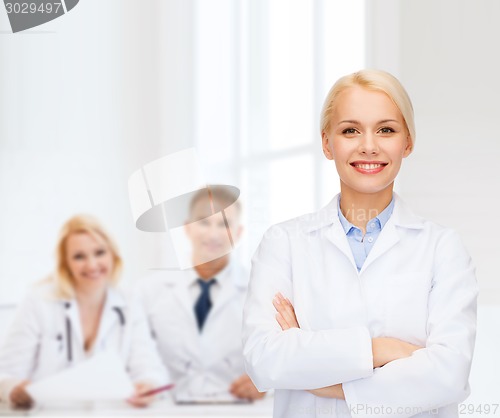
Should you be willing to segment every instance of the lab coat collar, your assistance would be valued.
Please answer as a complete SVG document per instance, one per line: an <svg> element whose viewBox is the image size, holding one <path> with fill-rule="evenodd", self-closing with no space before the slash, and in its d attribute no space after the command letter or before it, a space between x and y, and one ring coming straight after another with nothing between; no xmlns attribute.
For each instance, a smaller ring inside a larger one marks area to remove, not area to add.
<svg viewBox="0 0 500 418"><path fill-rule="evenodd" d="M212 309L209 313L209 317L215 315L228 303L233 300L237 292L246 290L245 281L245 274L239 264L232 259L221 273L224 273L224 281L219 293L215 299Z"/></svg>
<svg viewBox="0 0 500 418"><path fill-rule="evenodd" d="M336 230L338 227L342 228L339 218L338 209L339 193L324 207L318 211L304 216L301 219L303 226L303 230L306 232L312 232L328 226L334 226ZM424 219L416 215L412 211L404 201L397 193L393 192L395 201L394 204L394 210L388 222L390 221L395 225L400 227L420 229L424 227Z"/></svg>
<svg viewBox="0 0 500 418"><path fill-rule="evenodd" d="M105 339L110 330L117 324L121 327L126 324L126 313L124 310L126 303L122 294L117 289L109 287L107 291L106 300L99 326L97 337L92 348L100 344L103 339Z"/></svg>
<svg viewBox="0 0 500 418"><path fill-rule="evenodd" d="M99 326L98 334L94 343L94 346L103 338L116 321L120 322L119 314L117 313L115 308L119 308L125 316L123 310L126 305L125 299L117 289L108 286L106 293L106 300ZM71 328L74 335L83 348L84 341L78 304L75 298L63 298L62 301L66 314L71 323Z"/></svg>
<svg viewBox="0 0 500 418"><path fill-rule="evenodd" d="M218 281L220 288L217 296L214 301L213 306L209 314L209 318L215 314L232 299L235 293L235 289L245 291L247 286L248 277L238 263L231 258L227 266L216 275L214 276ZM165 286L171 289L185 311L197 328L194 312L194 302L190 288L199 277L194 269L190 269L182 271L174 271L166 273Z"/></svg>
<svg viewBox="0 0 500 418"><path fill-rule="evenodd" d="M229 274L231 267L232 261L231 263L231 259L223 269L213 276L216 280L217 284L221 287L221 289L225 287L230 279ZM194 268L188 270L188 272L190 279L188 282L188 286L197 285L197 281L199 276Z"/></svg>
<svg viewBox="0 0 500 418"><path fill-rule="evenodd" d="M398 242L400 238L398 227L414 229L420 229L424 227L424 219L414 214L400 197L394 192L395 199L393 213L382 230L375 244L364 263L358 274L362 274L367 268L374 261ZM340 194L337 194L327 206L315 213L306 216L302 218L304 231L309 234L317 232L321 233L341 251L350 261L357 273L357 267L348 240L339 218L338 209L338 201Z"/></svg>

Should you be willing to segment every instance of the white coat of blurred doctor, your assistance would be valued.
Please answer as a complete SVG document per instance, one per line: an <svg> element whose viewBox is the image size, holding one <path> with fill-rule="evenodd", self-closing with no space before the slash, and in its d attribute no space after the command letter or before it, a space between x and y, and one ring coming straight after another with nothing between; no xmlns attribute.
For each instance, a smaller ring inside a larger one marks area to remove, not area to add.
<svg viewBox="0 0 500 418"><path fill-rule="evenodd" d="M320 211L273 226L265 235L253 259L248 295L244 313L244 352L248 372L260 390L275 389L274 418L410 416L458 417L458 406L469 394L468 380L475 341L477 285L473 264L456 232L416 216L392 189L403 159L412 152L415 136L412 104L403 87L392 75L381 71L363 70L340 79L329 92L323 108L321 126L324 155L334 161L340 178L341 193Z"/></svg>
<svg viewBox="0 0 500 418"><path fill-rule="evenodd" d="M81 362L103 350L112 350L117 352L136 387L136 394L128 400L133 406L146 406L154 397L139 395L169 381L168 374L157 352L149 331L146 318L139 302L127 297L115 286L119 279L122 262L116 246L97 220L90 216L78 215L68 220L61 230L56 252L57 264L55 273L51 278L35 284L19 308L11 328L0 348L0 399L16 407L30 407L34 402L24 387L31 381L40 380Z"/></svg>
<svg viewBox="0 0 500 418"><path fill-rule="evenodd" d="M210 186L210 195L202 190L194 195L190 202L190 212L184 228L192 246L193 268L180 271L159 272L144 279L140 286L144 307L161 356L175 384L176 394L181 397L198 398L219 398L231 393L235 398L253 400L263 397L245 372L242 350L242 313L248 282L248 273L230 254L229 250L240 237L242 232L240 203L229 188L222 186Z"/></svg>

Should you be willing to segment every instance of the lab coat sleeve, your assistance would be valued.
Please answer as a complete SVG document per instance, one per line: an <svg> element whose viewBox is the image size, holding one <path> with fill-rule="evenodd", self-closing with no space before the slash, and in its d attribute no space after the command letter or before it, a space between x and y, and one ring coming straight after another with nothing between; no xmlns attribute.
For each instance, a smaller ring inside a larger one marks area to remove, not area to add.
<svg viewBox="0 0 500 418"><path fill-rule="evenodd" d="M130 350L127 365L128 370L134 382L147 382L159 386L170 382L170 377L160 358L150 331L146 316L137 298L134 297L133 308Z"/></svg>
<svg viewBox="0 0 500 418"><path fill-rule="evenodd" d="M267 231L253 258L250 282L244 310L243 340L245 364L249 375L259 390L280 389L303 390L318 388L373 375L373 363L370 334L366 327L358 327L313 331L294 328L283 332L276 320L276 312L271 302L278 291L292 300L293 291L292 272L288 231L278 224Z"/></svg>
<svg viewBox="0 0 500 418"><path fill-rule="evenodd" d="M39 319L42 315L40 311L40 304L37 296L31 292L20 305L9 330L0 347L0 400L10 403L10 394L13 388L23 381L30 378L36 365L37 352L39 348L41 335L41 325Z"/></svg>
<svg viewBox="0 0 500 418"><path fill-rule="evenodd" d="M376 370L372 377L344 383L343 388L346 401L350 405L353 416L364 417L372 416L376 407L380 416L408 417L423 411L427 411L463 401L469 394L468 380L475 342L478 287L475 276L475 270L468 254L456 233L448 230L440 241L437 248L434 278L428 301L427 341L425 348L415 351L411 357L393 361Z"/></svg>

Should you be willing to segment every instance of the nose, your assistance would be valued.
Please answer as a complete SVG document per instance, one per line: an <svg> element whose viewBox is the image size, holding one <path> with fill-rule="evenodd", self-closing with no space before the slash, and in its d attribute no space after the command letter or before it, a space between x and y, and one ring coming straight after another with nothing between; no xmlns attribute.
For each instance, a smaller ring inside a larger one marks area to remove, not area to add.
<svg viewBox="0 0 500 418"><path fill-rule="evenodd" d="M222 230L222 233L225 229L225 225L223 225L220 223L216 223L214 222L211 226L208 232L208 236L212 239L216 240L220 237L221 233Z"/></svg>
<svg viewBox="0 0 500 418"><path fill-rule="evenodd" d="M379 148L378 144L377 139L374 134L368 132L361 136L360 139L359 143L358 152L361 154L369 154L374 155L378 153L379 152Z"/></svg>
<svg viewBox="0 0 500 418"><path fill-rule="evenodd" d="M94 270L98 268L98 260L96 257L92 256L89 256L87 260L87 268L91 270Z"/></svg>

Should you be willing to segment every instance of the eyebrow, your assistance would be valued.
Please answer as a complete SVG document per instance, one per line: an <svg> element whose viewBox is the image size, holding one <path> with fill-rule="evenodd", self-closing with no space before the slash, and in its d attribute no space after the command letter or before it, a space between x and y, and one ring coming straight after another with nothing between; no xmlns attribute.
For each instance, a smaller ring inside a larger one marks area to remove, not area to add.
<svg viewBox="0 0 500 418"><path fill-rule="evenodd" d="M354 124L361 124L359 121L355 120L342 120L344 121L340 121L339 124L345 123ZM396 120L390 119L385 119L378 122L377 123L377 124L381 124L391 122L395 122L399 124L400 122Z"/></svg>

